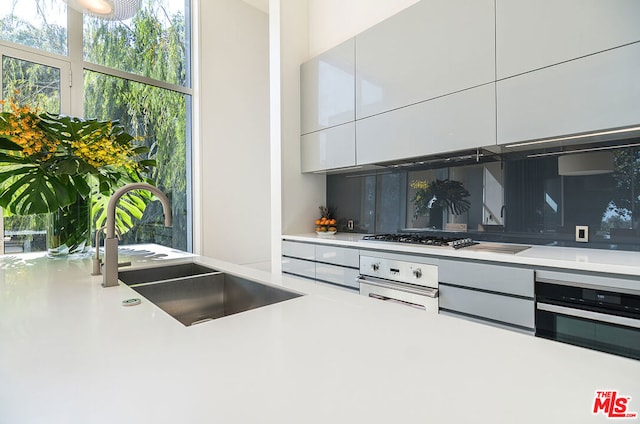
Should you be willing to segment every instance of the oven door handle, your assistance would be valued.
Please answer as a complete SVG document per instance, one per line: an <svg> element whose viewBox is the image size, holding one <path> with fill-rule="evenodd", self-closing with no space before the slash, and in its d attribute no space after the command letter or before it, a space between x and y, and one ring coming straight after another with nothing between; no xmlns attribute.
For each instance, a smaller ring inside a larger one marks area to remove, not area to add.
<svg viewBox="0 0 640 424"><path fill-rule="evenodd" d="M585 310L544 303L537 303L536 309L540 310L569 316L581 318L629 327L640 328L640 320L636 319Z"/></svg>
<svg viewBox="0 0 640 424"><path fill-rule="evenodd" d="M356 279L358 283L362 283L388 289L401 291L405 292L424 296L432 298L437 298L439 293L438 289L434 288L424 287L419 287L414 285L410 286L403 284L394 284L393 282L389 282L385 280L381 280L373 277L366 277L360 276Z"/></svg>

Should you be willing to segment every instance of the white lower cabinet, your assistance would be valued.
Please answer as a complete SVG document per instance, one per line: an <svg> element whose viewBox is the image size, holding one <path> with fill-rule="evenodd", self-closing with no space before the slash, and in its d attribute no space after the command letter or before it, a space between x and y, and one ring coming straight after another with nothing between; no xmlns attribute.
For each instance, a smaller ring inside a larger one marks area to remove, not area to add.
<svg viewBox="0 0 640 424"><path fill-rule="evenodd" d="M289 274L312 279L320 283L326 283L340 287L355 290L359 290L357 279L359 272L359 250L355 249L323 244L306 243L287 240L282 241L282 272Z"/></svg>
<svg viewBox="0 0 640 424"><path fill-rule="evenodd" d="M282 257L282 272L303 277L313 279L315 279L315 262L307 260L289 257Z"/></svg>
<svg viewBox="0 0 640 424"><path fill-rule="evenodd" d="M358 269L348 268L342 266L338 266L319 263L315 263L315 279L320 282L326 282L359 290L359 284L357 280L359 273Z"/></svg>
<svg viewBox="0 0 640 424"><path fill-rule="evenodd" d="M513 297L495 293L490 293L461 287L451 286L441 283L439 287L439 309L484 320L498 324L515 326L524 330L533 332L535 327L534 313L535 309L533 300Z"/></svg>
<svg viewBox="0 0 640 424"><path fill-rule="evenodd" d="M481 263L450 260L441 260L439 264L439 308L442 313L453 315L497 326L531 334L535 333L534 271L530 269Z"/></svg>

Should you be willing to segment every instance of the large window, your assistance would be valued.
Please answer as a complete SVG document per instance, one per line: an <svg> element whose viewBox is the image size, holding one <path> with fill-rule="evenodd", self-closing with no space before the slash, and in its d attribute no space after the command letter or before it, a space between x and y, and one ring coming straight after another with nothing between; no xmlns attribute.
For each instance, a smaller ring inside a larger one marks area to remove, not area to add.
<svg viewBox="0 0 640 424"><path fill-rule="evenodd" d="M190 0L142 0L140 10L125 22L104 20L86 15L79 19L80 13L66 7L62 0L2 0L10 5L0 11L0 53L2 57L2 99L13 97L42 111L76 115L83 114L85 118L118 119L134 135L140 138L149 148L158 165L149 176L172 200L174 219L172 228L164 228L161 207L153 201L131 231L125 235L123 243L157 243L184 250L192 250L191 232L190 136L191 132ZM3 222L4 252L44 250L44 216L19 217L10 215L5 210ZM71 75L71 69L82 70L82 75ZM74 106L70 99L78 99Z"/></svg>
<svg viewBox="0 0 640 424"><path fill-rule="evenodd" d="M61 0L2 0L2 8L0 8L0 39L12 42L47 52L66 56L68 52L68 39L66 3Z"/></svg>

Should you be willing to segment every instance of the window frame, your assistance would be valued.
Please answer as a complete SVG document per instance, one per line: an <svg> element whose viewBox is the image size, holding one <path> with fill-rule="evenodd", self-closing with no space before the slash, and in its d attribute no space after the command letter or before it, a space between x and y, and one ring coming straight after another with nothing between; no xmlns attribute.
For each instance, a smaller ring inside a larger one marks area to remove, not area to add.
<svg viewBox="0 0 640 424"><path fill-rule="evenodd" d="M187 242L186 249L191 253L194 249L193 225L194 219L193 188L193 152L195 122L193 81L194 57L195 50L193 40L194 28L195 24L192 13L196 0L191 0L186 4L185 17L185 34L188 53L186 66L188 75L185 86L166 82L85 61L83 53L83 14L71 8L67 8L68 56L58 54L0 39L0 56L6 55L11 57L61 69L61 109L60 113L80 117L84 117L84 90L83 75L85 70L96 72L184 94L187 98L186 157L186 172L187 186L186 193L187 221L186 236ZM4 220L0 209L0 255L4 254ZM2 77L0 68L0 82ZM5 54L10 51L14 54ZM63 77L68 74L68 78ZM65 79L69 82L64 83Z"/></svg>

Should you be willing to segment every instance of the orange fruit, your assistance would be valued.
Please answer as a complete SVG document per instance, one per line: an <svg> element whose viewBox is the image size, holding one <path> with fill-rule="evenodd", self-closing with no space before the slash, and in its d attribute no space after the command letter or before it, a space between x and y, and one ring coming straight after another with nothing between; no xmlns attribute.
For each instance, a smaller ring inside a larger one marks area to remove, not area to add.
<svg viewBox="0 0 640 424"><path fill-rule="evenodd" d="M318 219L315 221L315 225L321 225L321 221L322 220Z"/></svg>

